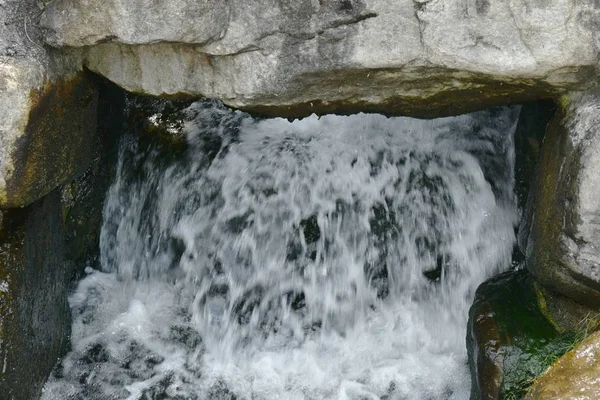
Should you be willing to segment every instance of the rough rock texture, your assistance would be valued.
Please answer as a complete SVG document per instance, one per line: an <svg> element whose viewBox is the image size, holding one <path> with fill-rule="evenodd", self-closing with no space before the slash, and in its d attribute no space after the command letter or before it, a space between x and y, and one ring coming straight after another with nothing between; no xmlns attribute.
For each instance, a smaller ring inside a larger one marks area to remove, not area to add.
<svg viewBox="0 0 600 400"><path fill-rule="evenodd" d="M527 394L524 400L562 400L566 399L589 400L595 400L600 398L600 332L596 332L579 344L572 350L559 359L537 379Z"/></svg>
<svg viewBox="0 0 600 400"><path fill-rule="evenodd" d="M70 320L69 309L65 293L67 282L65 269L61 266L64 249L59 192L56 191L26 209L12 211L6 215L5 229L0 234L0 366L0 392L4 399L31 399L39 396L47 375L60 355L67 349Z"/></svg>
<svg viewBox="0 0 600 400"><path fill-rule="evenodd" d="M85 265L93 265L98 249L104 195L114 173L116 139L115 134L120 131L119 113L123 112L124 104L120 91L120 97L110 94L100 98L100 114L106 118L97 126L101 140L94 149L95 162L77 179L56 189L27 207L3 211L3 221L0 228L0 400L26 400L39 398L43 384L60 356L67 350L71 326L67 295L71 282L80 275Z"/></svg>
<svg viewBox="0 0 600 400"><path fill-rule="evenodd" d="M538 171L538 177L532 189L533 193L529 214L530 229L524 229L519 242L526 248L527 266L538 282L552 290L585 305L597 308L600 304L600 173L600 93L575 93L561 100L562 109L550 125L544 141Z"/></svg>
<svg viewBox="0 0 600 400"><path fill-rule="evenodd" d="M597 76L598 51L596 46L600 4L593 0L506 0L500 1L478 0L453 1L433 0L249 0L224 2L185 0L158 3L148 0L126 1L56 0L48 7L41 22L48 31L46 39L51 45L80 47L95 44L86 50L85 65L131 91L160 95L182 94L220 98L230 105L269 114L306 115L315 112L384 111L389 113L428 116L459 113L498 104L552 96L564 90L589 86Z"/></svg>
<svg viewBox="0 0 600 400"><path fill-rule="evenodd" d="M41 12L36 1L0 0L0 208L20 207L29 204L52 190L59 184L73 178L74 174L83 171L91 160L87 156L91 145L89 133L95 125L94 103L96 94L92 85L81 73L81 61L76 52L60 52L44 49L40 43L40 31L36 24Z"/></svg>
<svg viewBox="0 0 600 400"><path fill-rule="evenodd" d="M229 20L229 7L226 1L218 0L169 0L167 13L158 12L156 6L161 3L154 0L110 0L106 1L86 0L66 0L59 5L50 7L41 21L42 25L57 23L56 29L64 32L64 36L48 36L48 43L59 46L74 46L91 45L108 41L114 41L131 44L150 43L161 41L195 43L201 44L217 40L225 34Z"/></svg>

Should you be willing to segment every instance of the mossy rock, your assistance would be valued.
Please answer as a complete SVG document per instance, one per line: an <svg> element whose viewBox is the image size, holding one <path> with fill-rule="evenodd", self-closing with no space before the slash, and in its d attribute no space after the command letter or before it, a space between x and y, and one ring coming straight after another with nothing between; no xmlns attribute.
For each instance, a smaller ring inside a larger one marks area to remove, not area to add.
<svg viewBox="0 0 600 400"><path fill-rule="evenodd" d="M540 306L539 298L530 275L526 270L519 270L504 273L484 283L478 288L473 305L470 310L467 338L467 346L472 379L472 388L471 399L500 399L509 400L522 398L533 381L540 374L554 361L572 347L580 338L578 331L560 331L548 320Z"/></svg>

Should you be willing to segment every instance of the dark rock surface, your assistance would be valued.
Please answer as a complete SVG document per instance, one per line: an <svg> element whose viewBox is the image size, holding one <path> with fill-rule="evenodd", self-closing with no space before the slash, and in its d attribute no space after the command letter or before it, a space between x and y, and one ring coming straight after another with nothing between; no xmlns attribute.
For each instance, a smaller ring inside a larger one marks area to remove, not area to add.
<svg viewBox="0 0 600 400"><path fill-rule="evenodd" d="M529 218L521 236L521 244L526 243L525 249L527 266L537 281L551 290L590 307L600 307L600 173L600 98L597 92L573 94L561 99L561 109L549 127L545 137L538 168L538 176L532 188L532 200L527 214Z"/></svg>
<svg viewBox="0 0 600 400"><path fill-rule="evenodd" d="M75 180L56 189L27 207L4 211L0 233L0 398L10 400L32 399L39 398L43 384L54 365L67 349L71 325L67 296L71 283L82 274L84 266L92 266L96 261L104 197L107 187L112 179L117 137L121 124L120 115L124 110L123 93L114 86L98 82L101 87L97 113L103 117L94 129L98 134L98 144L92 150L95 161Z"/></svg>

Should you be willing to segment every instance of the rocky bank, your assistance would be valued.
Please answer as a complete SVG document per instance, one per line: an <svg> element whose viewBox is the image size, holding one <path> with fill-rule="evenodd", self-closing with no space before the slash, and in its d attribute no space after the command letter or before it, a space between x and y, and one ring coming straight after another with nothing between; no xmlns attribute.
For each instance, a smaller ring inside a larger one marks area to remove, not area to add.
<svg viewBox="0 0 600 400"><path fill-rule="evenodd" d="M68 244L76 228L67 226L66 188L81 179L106 148L105 133L110 130L105 119L118 121L120 91L107 85L88 71L101 75L127 91L169 98L216 97L231 106L262 114L292 117L318 113L367 111L422 117L452 115L496 105L554 98L559 109L537 150L540 154L520 229L520 246L534 282L551 299L564 298L594 312L600 305L600 197L596 193L600 183L600 96L597 88L600 41L600 4L594 0L279 0L175 0L159 3L149 0L56 0L51 2L0 0L0 230L0 366L0 391L12 398L35 398L54 361L65 348L69 330L66 299L69 283L76 277ZM31 390L20 391L25 362L36 354L45 354L47 361L39 364ZM551 302L549 317L560 314L560 301ZM540 379L533 390L542 394L545 380ZM23 349L25 357L17 356L14 349ZM36 224L41 224L49 233L41 233ZM40 256L52 251L53 257Z"/></svg>

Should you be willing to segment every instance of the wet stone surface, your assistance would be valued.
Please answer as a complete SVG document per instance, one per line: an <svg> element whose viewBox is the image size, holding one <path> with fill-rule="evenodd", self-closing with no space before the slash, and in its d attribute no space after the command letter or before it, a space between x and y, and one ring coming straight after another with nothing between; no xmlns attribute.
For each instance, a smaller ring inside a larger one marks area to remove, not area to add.
<svg viewBox="0 0 600 400"><path fill-rule="evenodd" d="M559 357L570 349L580 338L580 332L574 331L559 332L545 316L539 302L539 298L530 275L523 269L504 273L487 281L478 288L475 300L470 310L467 340L472 381L471 399L521 399L525 394L527 389L542 372Z"/></svg>

